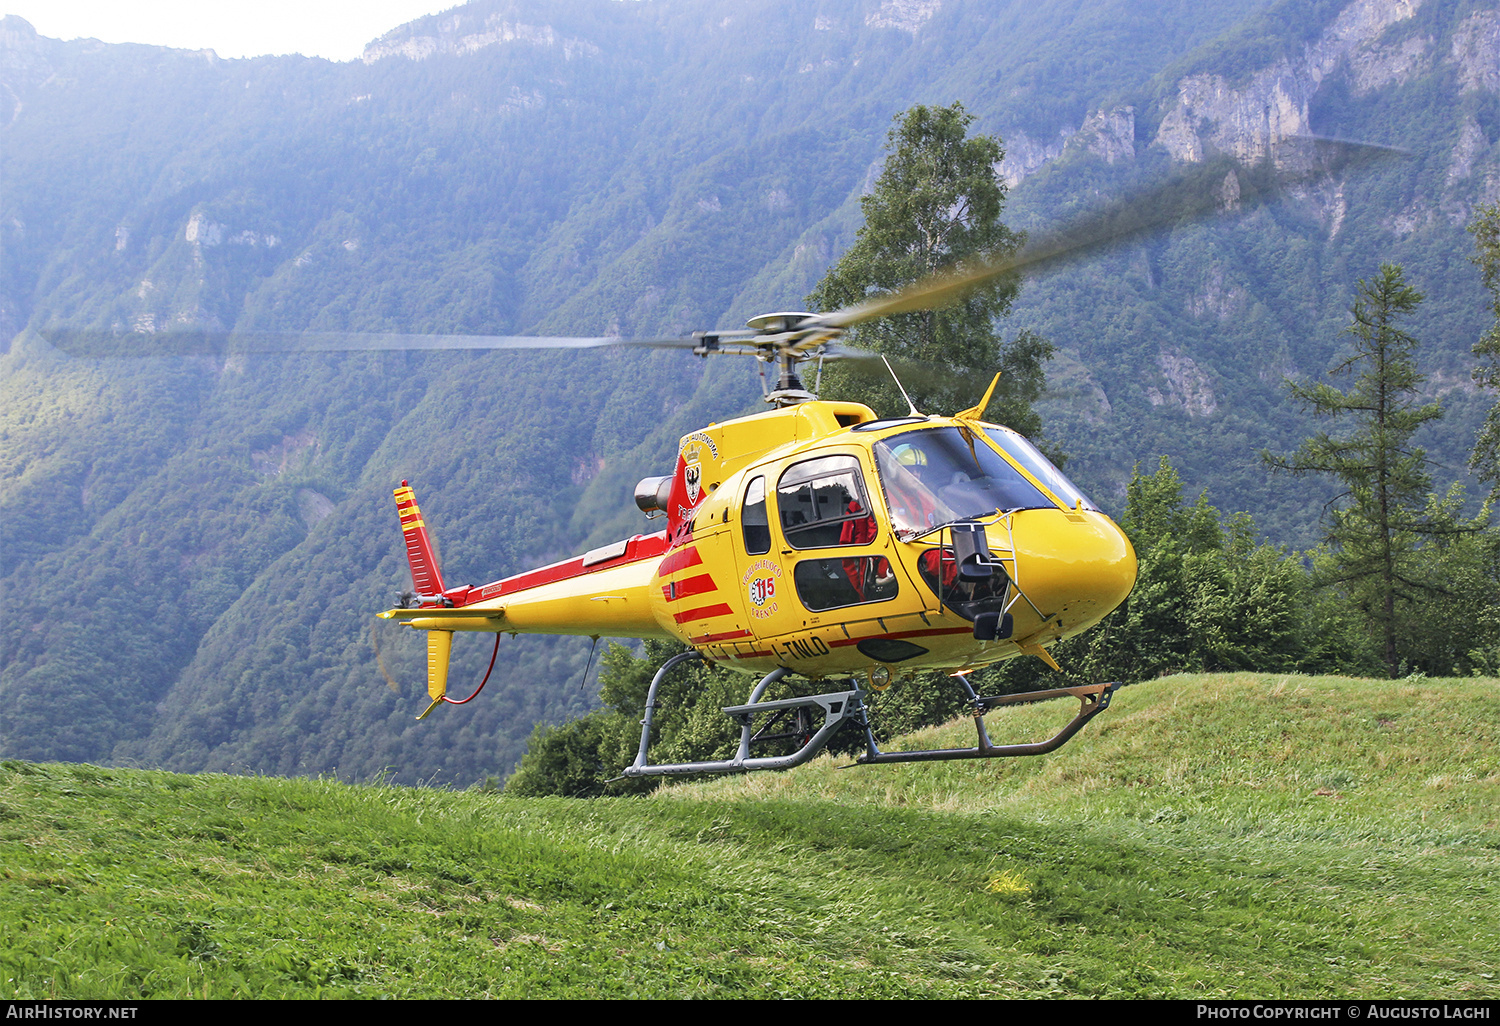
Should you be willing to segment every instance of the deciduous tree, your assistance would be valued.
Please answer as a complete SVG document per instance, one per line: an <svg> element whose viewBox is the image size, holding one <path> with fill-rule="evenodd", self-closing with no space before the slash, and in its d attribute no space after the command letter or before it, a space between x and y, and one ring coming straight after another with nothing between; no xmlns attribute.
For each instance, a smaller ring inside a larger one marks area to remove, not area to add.
<svg viewBox="0 0 1500 1026"><path fill-rule="evenodd" d="M885 167L862 204L865 221L852 248L832 267L807 299L817 310L837 309L898 288L970 258L1016 251L1024 240L1000 221L1007 190L995 171L1004 154L999 138L966 134L973 117L957 102L948 107L915 106L897 117L889 136ZM1008 344L1001 341L994 323L1008 313L1021 285L1018 275L1000 277L944 309L894 315L859 326L852 334L851 344L892 357L929 363L943 370L904 381L915 404L925 412L950 413L974 403L976 382L999 369L1004 374L991 414L1026 435L1039 434L1040 422L1032 407L1045 384L1044 364L1054 350L1044 338L1024 331ZM893 384L833 370L824 380L826 397L859 399L886 415L905 413L908 407Z"/></svg>

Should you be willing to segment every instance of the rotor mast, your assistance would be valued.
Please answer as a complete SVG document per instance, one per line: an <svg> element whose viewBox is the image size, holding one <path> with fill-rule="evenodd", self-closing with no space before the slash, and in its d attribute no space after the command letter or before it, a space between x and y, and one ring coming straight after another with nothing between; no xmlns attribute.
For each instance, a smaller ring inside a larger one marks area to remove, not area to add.
<svg viewBox="0 0 1500 1026"><path fill-rule="evenodd" d="M765 370L762 374L765 401L781 408L816 399L816 393L806 388L797 370L799 363L816 358L820 360L826 355L825 346L843 334L843 328L824 325L819 315L806 312L780 312L756 316L748 321L749 331L694 332L694 353L705 357L712 353L738 353L752 355L765 364L776 364L777 380L774 389L764 386Z"/></svg>

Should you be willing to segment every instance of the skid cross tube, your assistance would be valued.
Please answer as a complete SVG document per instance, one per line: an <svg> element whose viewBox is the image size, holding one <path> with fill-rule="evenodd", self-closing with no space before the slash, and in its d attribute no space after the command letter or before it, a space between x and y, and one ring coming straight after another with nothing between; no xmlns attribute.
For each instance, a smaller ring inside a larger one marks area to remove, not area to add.
<svg viewBox="0 0 1500 1026"><path fill-rule="evenodd" d="M781 666L765 676L751 692L749 704L724 708L724 712L741 725L741 740L733 759L656 765L647 762L650 717L653 710L657 684L674 662L669 660L658 672L650 691L641 745L635 763L622 772L625 777L733 773L792 768L810 760L822 751L839 727L851 719L864 720L864 708L861 689L765 702L760 701L767 688L791 671ZM751 741L759 739L754 731L755 716L773 713L773 719L798 708L823 711L823 723L794 753L782 756L750 757Z"/></svg>
<svg viewBox="0 0 1500 1026"><path fill-rule="evenodd" d="M668 673L678 664L695 659L704 659L698 651L686 651L670 658L656 671L649 688L642 723L643 728L637 756L633 765L624 770L624 776L644 775L639 771L646 765L652 723L657 706L656 701L659 688Z"/></svg>
<svg viewBox="0 0 1500 1026"><path fill-rule="evenodd" d="M956 675L971 699L978 736L978 744L975 748L881 752L870 736L866 753L855 761L859 764L890 763L1014 757L1046 754L1059 748L1069 740L1092 718L1107 707L1115 690L1120 686L1119 682L1072 687L1002 696L977 697L964 675ZM1027 703L1063 696L1077 697L1080 701L1079 713L1049 740L1030 744L995 745L990 742L983 721L983 715L997 706Z"/></svg>

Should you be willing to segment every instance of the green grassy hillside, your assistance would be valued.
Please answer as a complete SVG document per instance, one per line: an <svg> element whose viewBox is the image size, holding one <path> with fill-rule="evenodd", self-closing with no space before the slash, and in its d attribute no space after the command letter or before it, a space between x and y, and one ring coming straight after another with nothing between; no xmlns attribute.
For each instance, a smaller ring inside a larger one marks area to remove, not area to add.
<svg viewBox="0 0 1500 1026"><path fill-rule="evenodd" d="M641 800L526 800L495 794L7 762L0 765L0 979L5 997L356 996L709 996L1500 997L1500 680L1392 681L1236 675L1171 677L1121 690L1112 708L1058 754L1028 761L845 769L826 759L791 773L685 784ZM1038 736L1071 714L1049 703L992 715L994 738Z"/></svg>

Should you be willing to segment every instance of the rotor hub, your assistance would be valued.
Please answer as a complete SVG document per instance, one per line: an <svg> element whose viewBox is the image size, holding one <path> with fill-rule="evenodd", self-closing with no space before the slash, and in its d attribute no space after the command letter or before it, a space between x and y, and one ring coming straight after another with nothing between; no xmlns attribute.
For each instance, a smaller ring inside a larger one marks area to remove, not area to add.
<svg viewBox="0 0 1500 1026"><path fill-rule="evenodd" d="M815 315L808 312L779 312L759 315L748 320L746 326L760 334L782 334L796 331L803 323L815 319Z"/></svg>

